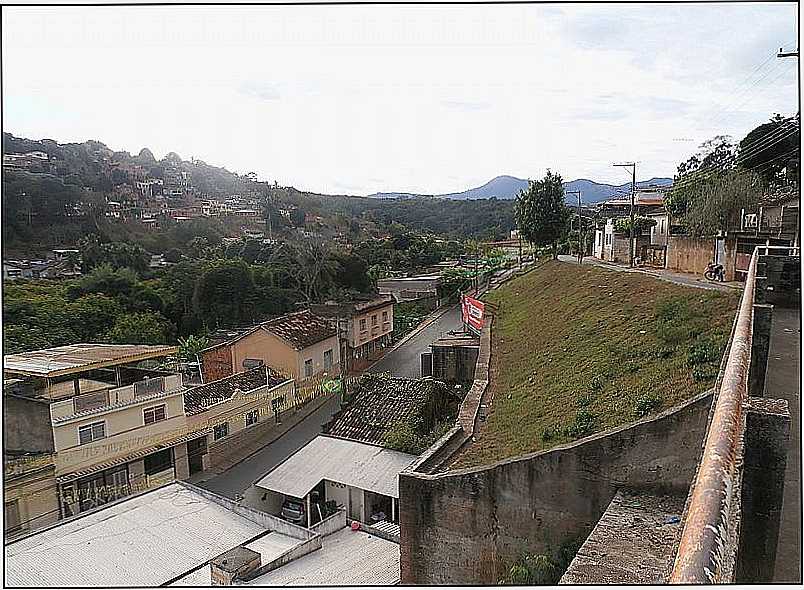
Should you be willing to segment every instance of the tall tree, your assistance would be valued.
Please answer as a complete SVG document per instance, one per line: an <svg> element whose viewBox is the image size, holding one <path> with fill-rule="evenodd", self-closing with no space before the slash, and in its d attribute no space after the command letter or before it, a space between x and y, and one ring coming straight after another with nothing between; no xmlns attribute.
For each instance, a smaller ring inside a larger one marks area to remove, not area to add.
<svg viewBox="0 0 804 590"><path fill-rule="evenodd" d="M794 117L786 117L776 114L770 121L755 128L740 142L737 159L739 165L758 174L766 186L775 187L781 185L798 185L800 177L800 118L798 114Z"/></svg>
<svg viewBox="0 0 804 590"><path fill-rule="evenodd" d="M516 201L515 215L520 234L528 241L539 246L551 245L553 258L557 258L558 253L557 248L558 241L566 232L570 216L570 211L566 205L562 177L558 174L548 170L544 178L540 180L531 182L527 190L521 192Z"/></svg>

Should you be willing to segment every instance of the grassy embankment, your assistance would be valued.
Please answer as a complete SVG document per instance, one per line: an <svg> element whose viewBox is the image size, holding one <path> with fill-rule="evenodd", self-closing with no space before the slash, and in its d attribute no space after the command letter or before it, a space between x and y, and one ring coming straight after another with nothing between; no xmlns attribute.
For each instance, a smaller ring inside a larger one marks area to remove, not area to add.
<svg viewBox="0 0 804 590"><path fill-rule="evenodd" d="M454 463L453 468L474 466L556 446L663 410L712 386L729 333L740 294L736 291L727 293L674 285L648 276L555 262L551 262L487 295L486 299L495 307L492 340L491 385L493 392L492 410L475 443Z"/></svg>

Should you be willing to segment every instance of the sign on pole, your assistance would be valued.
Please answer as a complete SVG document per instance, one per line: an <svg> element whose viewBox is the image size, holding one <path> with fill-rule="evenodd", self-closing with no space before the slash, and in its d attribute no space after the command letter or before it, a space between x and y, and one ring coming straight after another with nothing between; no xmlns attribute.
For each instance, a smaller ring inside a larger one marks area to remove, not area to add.
<svg viewBox="0 0 804 590"><path fill-rule="evenodd" d="M462 319L467 328L479 334L482 330L484 322L484 303L472 297L464 295L462 299Z"/></svg>

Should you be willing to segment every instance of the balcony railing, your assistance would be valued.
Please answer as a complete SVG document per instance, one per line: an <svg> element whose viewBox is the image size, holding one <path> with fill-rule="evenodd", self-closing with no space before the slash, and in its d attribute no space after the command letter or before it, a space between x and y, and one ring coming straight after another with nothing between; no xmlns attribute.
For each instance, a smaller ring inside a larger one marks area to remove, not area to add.
<svg viewBox="0 0 804 590"><path fill-rule="evenodd" d="M100 390L79 395L50 405L51 419L55 421L63 420L80 413L106 409L130 404L140 399L145 399L176 391L182 387L182 376L177 374L146 379L127 386Z"/></svg>

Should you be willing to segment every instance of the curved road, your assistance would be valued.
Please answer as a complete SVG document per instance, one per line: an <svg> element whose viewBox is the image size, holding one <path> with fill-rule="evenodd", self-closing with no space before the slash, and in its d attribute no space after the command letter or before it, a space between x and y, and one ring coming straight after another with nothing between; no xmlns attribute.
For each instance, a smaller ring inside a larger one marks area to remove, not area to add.
<svg viewBox="0 0 804 590"><path fill-rule="evenodd" d="M450 331L463 329L461 318L460 305L455 305L432 323L396 348L388 352L384 357L366 371L372 373L389 373L395 377L421 378L421 353L430 351L430 345L436 340Z"/></svg>

